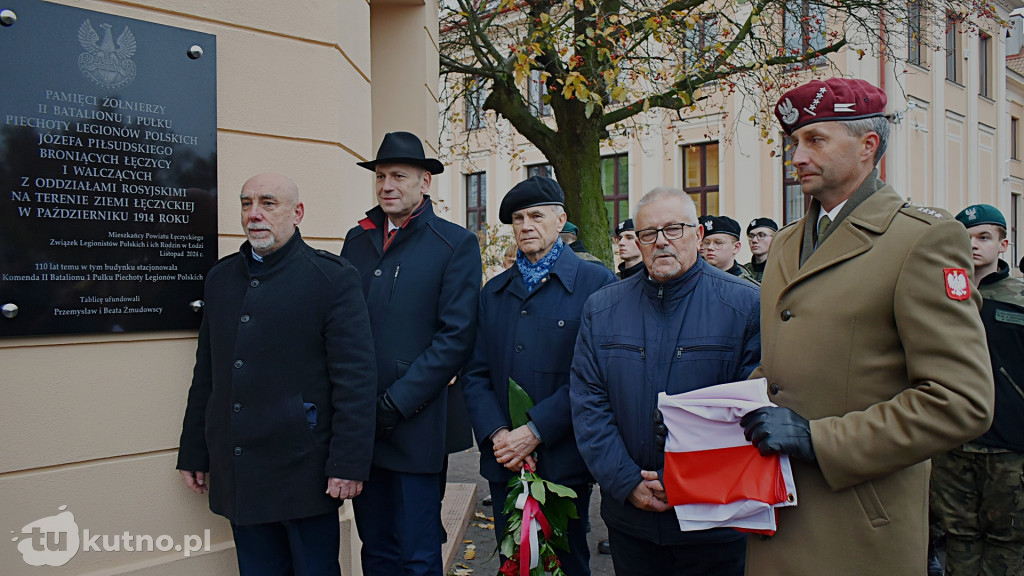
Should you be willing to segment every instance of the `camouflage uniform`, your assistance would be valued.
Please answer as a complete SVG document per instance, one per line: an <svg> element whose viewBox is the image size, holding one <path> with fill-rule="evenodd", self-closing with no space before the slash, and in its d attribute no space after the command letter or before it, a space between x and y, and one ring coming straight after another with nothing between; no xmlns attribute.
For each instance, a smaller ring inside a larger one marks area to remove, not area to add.
<svg viewBox="0 0 1024 576"><path fill-rule="evenodd" d="M1000 260L998 270L980 281L979 290L984 300L981 314L986 330L995 381L995 414L992 428L976 440L933 459L931 487L931 511L947 534L946 576L977 575L1007 576L1024 574L1024 281L1009 277L1009 266Z"/></svg>
<svg viewBox="0 0 1024 576"><path fill-rule="evenodd" d="M751 262L741 265L742 268L747 271L754 280L759 284L762 280L765 267L767 260L759 264L752 260Z"/></svg>
<svg viewBox="0 0 1024 576"><path fill-rule="evenodd" d="M760 286L760 281L753 276L745 267L737 263L734 263L733 267L725 271L728 273L748 281L755 285Z"/></svg>

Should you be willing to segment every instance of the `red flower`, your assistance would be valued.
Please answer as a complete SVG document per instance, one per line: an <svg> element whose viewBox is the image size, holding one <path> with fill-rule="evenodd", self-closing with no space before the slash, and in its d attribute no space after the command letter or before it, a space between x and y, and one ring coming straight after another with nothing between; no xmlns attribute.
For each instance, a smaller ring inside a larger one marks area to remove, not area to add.
<svg viewBox="0 0 1024 576"><path fill-rule="evenodd" d="M520 551L518 547L517 547L512 557L508 558L500 568L499 573L506 576L519 576L519 561Z"/></svg>
<svg viewBox="0 0 1024 576"><path fill-rule="evenodd" d="M556 568L561 566L560 561L557 555L552 554L544 558L544 568L546 572L553 572Z"/></svg>

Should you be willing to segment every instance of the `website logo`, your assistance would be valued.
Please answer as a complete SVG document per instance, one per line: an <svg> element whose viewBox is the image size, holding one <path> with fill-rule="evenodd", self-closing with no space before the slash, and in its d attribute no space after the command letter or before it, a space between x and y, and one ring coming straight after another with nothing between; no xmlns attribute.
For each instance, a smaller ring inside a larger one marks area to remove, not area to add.
<svg viewBox="0 0 1024 576"><path fill-rule="evenodd" d="M79 529L72 513L66 510L67 506L63 505L58 508L61 512L56 515L43 518L25 525L20 531L23 536L17 546L27 564L34 566L46 566L59 567L70 561L79 552L80 542ZM20 538L15 536L12 540L17 542Z"/></svg>
<svg viewBox="0 0 1024 576"><path fill-rule="evenodd" d="M203 535L184 535L179 541L169 535L152 536L132 533L128 530L118 534L91 534L89 529L80 529L72 513L67 510L67 504L58 508L60 513L34 521L22 527L19 536L16 531L11 530L12 537L26 564L33 566L48 566L57 567L65 565L79 552L156 552L181 551L186 558L199 551L211 552L210 529L204 530Z"/></svg>

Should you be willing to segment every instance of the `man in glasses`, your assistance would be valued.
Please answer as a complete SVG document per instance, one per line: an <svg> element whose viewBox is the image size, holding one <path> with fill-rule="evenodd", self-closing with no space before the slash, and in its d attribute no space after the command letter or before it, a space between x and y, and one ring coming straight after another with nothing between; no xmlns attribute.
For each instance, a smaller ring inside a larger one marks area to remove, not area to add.
<svg viewBox="0 0 1024 576"><path fill-rule="evenodd" d="M768 252L775 234L778 230L778 224L770 218L763 217L752 220L748 226L746 232L752 256L751 262L743 266L759 284L762 280Z"/></svg>
<svg viewBox="0 0 1024 576"><path fill-rule="evenodd" d="M570 396L576 437L582 456L602 489L602 516L608 528L614 568L617 576L637 576L650 574L737 576L744 574L744 535L731 529L682 532L658 476L664 465L664 449L657 447L653 417L658 392L673 394L745 379L760 362L760 299L756 285L718 270L697 256L703 234L693 201L684 191L674 188L655 188L638 202L633 219L645 271L594 292L584 307L570 378Z"/></svg>
<svg viewBox="0 0 1024 576"><path fill-rule="evenodd" d="M718 269L756 284L759 283L745 268L736 263L735 258L741 248L739 223L728 216L714 216L708 215L700 218L700 223L704 229L704 237L701 244L701 253L707 261Z"/></svg>

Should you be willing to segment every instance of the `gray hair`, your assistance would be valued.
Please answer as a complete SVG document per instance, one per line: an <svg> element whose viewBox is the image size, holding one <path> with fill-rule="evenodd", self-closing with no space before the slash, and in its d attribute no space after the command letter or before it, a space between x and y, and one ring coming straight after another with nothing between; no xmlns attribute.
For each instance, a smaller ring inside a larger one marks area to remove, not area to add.
<svg viewBox="0 0 1024 576"><path fill-rule="evenodd" d="M635 223L640 208L657 200L663 198L676 198L683 202L687 224L698 225L696 206L692 198L684 191L678 188L662 186L654 188L644 195L633 208L632 217Z"/></svg>
<svg viewBox="0 0 1024 576"><path fill-rule="evenodd" d="M874 163L877 165L886 152L889 136L889 121L884 117L880 116L853 120L847 120L842 122L851 136L859 138L870 132L875 132L879 138L879 144L875 154Z"/></svg>

